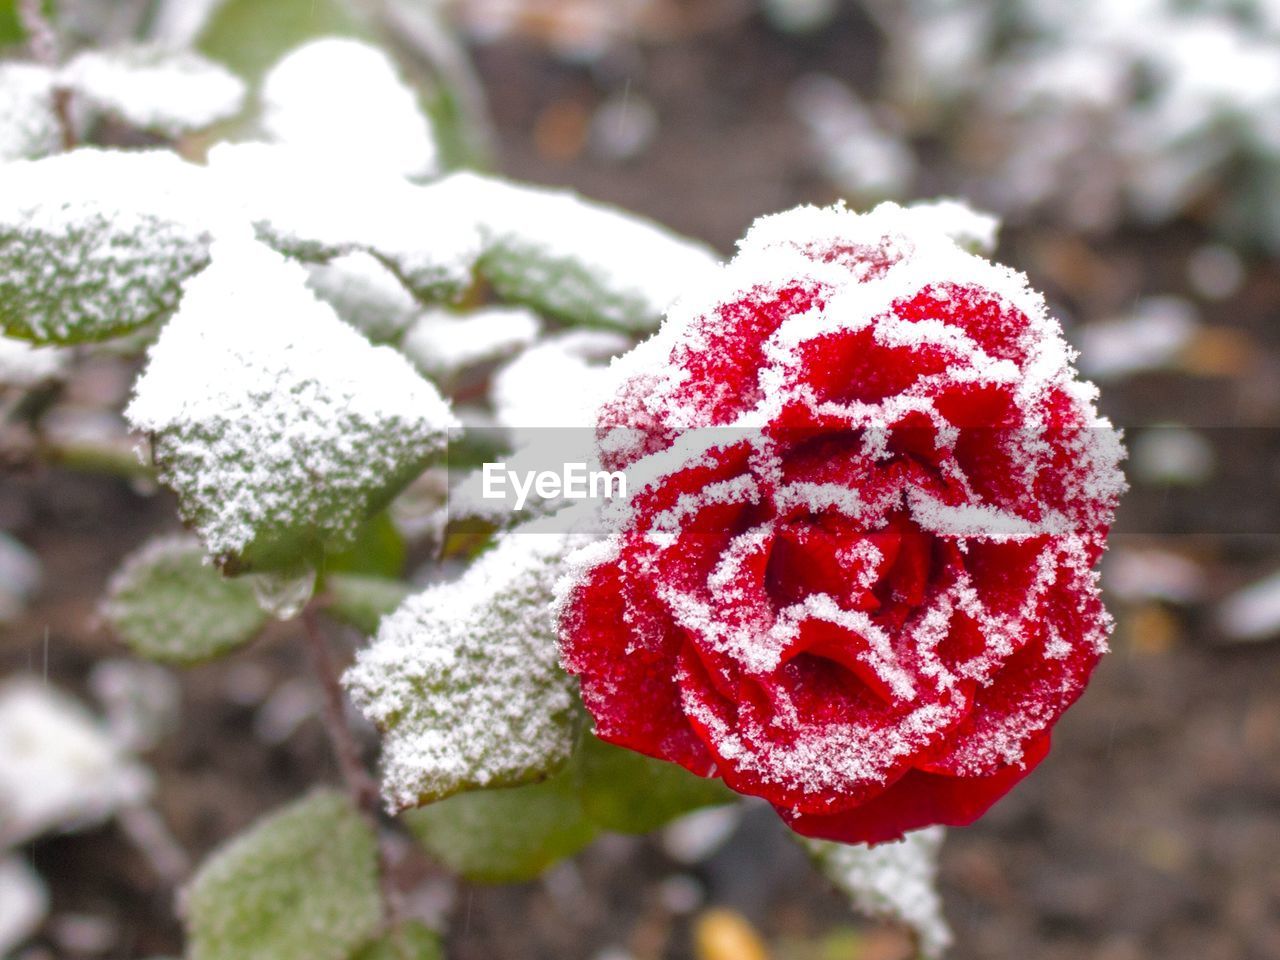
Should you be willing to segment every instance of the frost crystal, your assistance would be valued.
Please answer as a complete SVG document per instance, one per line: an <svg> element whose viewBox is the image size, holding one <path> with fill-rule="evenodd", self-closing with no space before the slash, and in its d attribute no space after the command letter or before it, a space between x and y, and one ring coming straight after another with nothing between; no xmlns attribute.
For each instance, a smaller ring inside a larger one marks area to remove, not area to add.
<svg viewBox="0 0 1280 960"><path fill-rule="evenodd" d="M361 652L344 679L354 702L384 733L384 795L391 809L404 809L473 788L508 786L537 779L566 761L573 746L572 683L560 668L550 604L565 555L574 544L570 536L529 532L508 534L476 561L456 583L436 585L412 597L383 621L373 644Z"/></svg>
<svg viewBox="0 0 1280 960"><path fill-rule="evenodd" d="M87 149L38 160L13 162L0 169L4 190L0 198L0 331L28 340L65 343L100 339L126 332L166 314L178 301L181 281L207 264L210 216L204 201L208 187L203 170L167 152L127 153Z"/></svg>
<svg viewBox="0 0 1280 960"><path fill-rule="evenodd" d="M939 957L951 942L951 935L942 912L942 905L936 889L937 858L944 836L943 828L932 827L908 833L902 840L870 847L809 840L802 841L820 868L851 900L857 909L871 916L898 921L910 927L917 936L921 954L927 958Z"/></svg>
<svg viewBox="0 0 1280 960"><path fill-rule="evenodd" d="M325 38L301 46L278 63L264 79L262 93L263 110L262 125L270 139L337 160L405 176L422 177L437 172L437 150L429 122L420 109L414 91L402 81L392 60L378 48L351 39Z"/></svg>
<svg viewBox="0 0 1280 960"><path fill-rule="evenodd" d="M150 434L161 479L178 492L181 509L224 570L270 569L290 566L324 547L347 544L365 517L380 507L443 449L447 430L457 424L437 391L391 348L372 346L307 289L305 269L248 239L227 239L214 245L212 266L186 285L180 309L154 346L126 414L135 428Z"/></svg>
<svg viewBox="0 0 1280 960"><path fill-rule="evenodd" d="M0 689L0 850L50 830L65 829L106 819L119 808L144 801L151 789L150 774L133 761L100 724L75 699L34 679L8 680Z"/></svg>
<svg viewBox="0 0 1280 960"><path fill-rule="evenodd" d="M15 63L2 63L0 67L0 162L44 156L61 149L61 130L54 109L55 76L53 72L43 66Z"/></svg>
<svg viewBox="0 0 1280 960"><path fill-rule="evenodd" d="M244 82L223 67L191 51L144 45L136 45L107 50L89 50L79 54L64 67L59 79L77 94L77 104L86 104L96 110L116 116L133 127L175 137L185 132L204 129L240 113L247 92Z"/></svg>

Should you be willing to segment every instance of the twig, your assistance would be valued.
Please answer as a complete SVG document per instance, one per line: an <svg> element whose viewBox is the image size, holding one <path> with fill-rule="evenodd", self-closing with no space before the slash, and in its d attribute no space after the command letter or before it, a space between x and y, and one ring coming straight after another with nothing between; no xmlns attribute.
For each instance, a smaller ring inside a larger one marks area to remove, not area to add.
<svg viewBox="0 0 1280 960"><path fill-rule="evenodd" d="M43 13L41 0L19 0L17 7L17 14L28 37L29 47L33 58L39 63L50 68L56 68L59 60L57 37L52 25Z"/></svg>
<svg viewBox="0 0 1280 960"><path fill-rule="evenodd" d="M391 876L391 856L387 845L382 842L378 822L380 795L379 788L362 761L359 747L347 722L344 697L330 647L322 631L315 606L308 604L301 615L311 660L321 686L324 704L323 719L348 793L354 805L369 824L378 840L378 873L384 910L384 921L390 931L398 928L402 911L401 896Z"/></svg>
<svg viewBox="0 0 1280 960"><path fill-rule="evenodd" d="M56 70L60 61L59 46L56 32L52 24L44 14L41 0L18 0L17 15L28 37L28 43L33 59L51 70ZM55 85L52 94L52 108L59 124L63 149L71 150L78 144L71 112L71 89L59 83Z"/></svg>
<svg viewBox="0 0 1280 960"><path fill-rule="evenodd" d="M191 865L188 855L154 807L147 805L139 805L126 808L119 813L119 822L125 833L146 859L157 877L169 886L176 887L189 875Z"/></svg>

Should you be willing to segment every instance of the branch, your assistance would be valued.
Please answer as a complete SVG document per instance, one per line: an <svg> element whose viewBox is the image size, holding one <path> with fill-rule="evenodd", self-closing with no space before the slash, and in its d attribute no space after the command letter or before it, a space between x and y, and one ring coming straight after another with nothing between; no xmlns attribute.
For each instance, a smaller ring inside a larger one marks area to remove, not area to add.
<svg viewBox="0 0 1280 960"><path fill-rule="evenodd" d="M378 820L380 801L379 788L362 761L358 744L347 722L344 696L329 645L322 631L315 606L309 603L301 615L312 664L320 683L324 701L323 720L348 793L354 805L362 814L378 838L378 872L384 910L384 921L390 930L398 929L401 912L401 896L391 877L391 857L388 847L381 840Z"/></svg>
<svg viewBox="0 0 1280 960"><path fill-rule="evenodd" d="M58 44L55 30L43 13L41 0L18 0L16 12L23 27L28 36L29 47L33 58L39 63L51 69L57 68L59 61Z"/></svg>
<svg viewBox="0 0 1280 960"><path fill-rule="evenodd" d="M57 34L52 24L43 12L41 0L18 0L16 13L28 37L29 49L34 60L51 70L58 69L60 58ZM78 144L71 115L71 90L58 83L53 90L52 107L59 123L64 151L72 149Z"/></svg>

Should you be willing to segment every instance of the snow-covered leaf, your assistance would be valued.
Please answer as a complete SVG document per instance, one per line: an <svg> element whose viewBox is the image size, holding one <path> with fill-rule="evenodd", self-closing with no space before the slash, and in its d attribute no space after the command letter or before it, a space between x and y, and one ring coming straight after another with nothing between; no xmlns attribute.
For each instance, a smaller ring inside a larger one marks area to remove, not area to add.
<svg viewBox="0 0 1280 960"><path fill-rule="evenodd" d="M943 827L932 827L908 833L902 840L873 846L841 844L809 839L801 840L822 872L851 900L856 909L865 914L902 923L915 933L921 954L925 958L940 957L951 941L951 934L942 912L942 904L936 888L937 858L944 835Z"/></svg>
<svg viewBox="0 0 1280 960"><path fill-rule="evenodd" d="M402 80L392 59L379 48L353 39L328 37L307 43L289 53L265 76L262 87L262 127L269 139L323 156L333 161L410 177L425 177L437 172L437 149L429 121L419 108L414 91Z"/></svg>
<svg viewBox="0 0 1280 960"><path fill-rule="evenodd" d="M144 801L151 788L150 774L133 760L105 729L77 700L33 678L7 680L0 688L0 850L50 830L67 829L104 820L121 807Z"/></svg>
<svg viewBox="0 0 1280 960"><path fill-rule="evenodd" d="M945 198L931 201L921 201L910 204L906 209L907 216L921 225L922 230L936 230L950 237L962 248L973 253L989 256L995 252L1001 225L999 218L991 214L975 210L960 200Z"/></svg>
<svg viewBox="0 0 1280 960"><path fill-rule="evenodd" d="M698 777L676 764L647 757L633 751L608 744L588 734L584 739L576 762L583 805L588 816L602 828L625 833L647 833L682 815L699 808L732 802L738 798L719 779Z"/></svg>
<svg viewBox="0 0 1280 960"><path fill-rule="evenodd" d="M58 79L76 94L76 104L114 116L136 128L174 137L189 131L201 130L237 115L244 105L246 84L222 66L192 51L138 44L103 50L87 50L75 56L62 70Z"/></svg>
<svg viewBox="0 0 1280 960"><path fill-rule="evenodd" d="M353 574L332 574L326 580L329 599L328 611L335 617L366 633L372 634L376 630L382 618L391 613L410 595L411 589L401 581L378 577Z"/></svg>
<svg viewBox="0 0 1280 960"><path fill-rule="evenodd" d="M403 809L470 789L514 785L543 777L567 760L572 748L574 720L570 680L559 665L552 610L553 588L575 538L565 535L512 532L476 560L457 582L434 586L408 599L395 613L383 619L374 643L359 654L344 680L355 704L384 732L384 795L391 809Z"/></svg>
<svg viewBox="0 0 1280 960"><path fill-rule="evenodd" d="M320 262L355 252L369 253L387 266L416 297L427 303L454 299L473 282L473 267L480 254L482 239L474 216L459 204L467 199L437 185L419 187L394 174L351 165L335 158L291 146L247 143L218 145L209 154L209 167L228 195L236 198L263 241L295 258Z"/></svg>
<svg viewBox="0 0 1280 960"><path fill-rule="evenodd" d="M25 389L60 378L69 360L69 352L61 348L45 346L35 346L25 341L0 336L0 388L13 387Z"/></svg>
<svg viewBox="0 0 1280 960"><path fill-rule="evenodd" d="M381 508L444 447L448 430L457 424L436 390L390 347L373 347L306 287L304 268L247 239L227 239L215 245L212 265L186 285L181 306L154 346L127 413L133 427L149 434L161 480L178 492L180 508L219 565L228 572L287 569L353 543L363 520Z"/></svg>
<svg viewBox="0 0 1280 960"><path fill-rule="evenodd" d="M485 247L479 270L504 300L524 304L567 322L637 331L654 330L671 302L715 267L719 260L710 248L679 236L651 222L609 206L581 199L571 192L531 187L469 173L457 173L439 183L438 189L454 195L456 208L470 211L480 221Z"/></svg>
<svg viewBox="0 0 1280 960"><path fill-rule="evenodd" d="M536 341L541 325L538 316L525 308L496 306L460 315L438 308L425 312L404 336L400 348L419 368L438 382L449 383L471 368L504 360Z"/></svg>
<svg viewBox="0 0 1280 960"><path fill-rule="evenodd" d="M444 960L444 953L440 936L421 923L411 921L355 954L352 960Z"/></svg>
<svg viewBox="0 0 1280 960"><path fill-rule="evenodd" d="M62 134L54 106L55 75L52 70L39 65L19 63L0 63L0 162L45 156L58 151L62 145Z"/></svg>
<svg viewBox="0 0 1280 960"><path fill-rule="evenodd" d="M474 791L449 798L403 815L404 821L434 859L471 881L489 883L510 883L531 880L557 861L578 852L593 840L599 829L584 813L572 770L566 770L542 783L511 788Z"/></svg>
<svg viewBox="0 0 1280 960"><path fill-rule="evenodd" d="M1216 612L1217 623L1227 639L1234 641L1260 641L1280 635L1280 572L1275 572L1227 596L1221 603Z"/></svg>
<svg viewBox="0 0 1280 960"><path fill-rule="evenodd" d="M182 281L207 264L209 241L205 172L167 152L123 152L83 149L45 159L13 162L0 169L4 189L0 196L0 333L38 342L70 343L102 339L127 332L168 313L177 303Z"/></svg>
<svg viewBox="0 0 1280 960"><path fill-rule="evenodd" d="M494 378L491 394L497 422L513 430L594 426L598 406L616 386L608 364L609 359L625 352L632 342L617 332L598 330L571 330L545 338L498 371Z"/></svg>
<svg viewBox="0 0 1280 960"><path fill-rule="evenodd" d="M322 789L263 820L207 859L184 894L191 960L346 960L376 936L382 915L377 877L376 839L372 829L344 795Z"/></svg>
<svg viewBox="0 0 1280 960"><path fill-rule="evenodd" d="M309 265L309 284L320 298L331 304L342 319L365 334L374 343L389 343L398 341L415 320L422 308L391 270L371 254L356 252L334 258L328 262Z"/></svg>
<svg viewBox="0 0 1280 960"><path fill-rule="evenodd" d="M174 672L158 665L136 659L123 657L98 660L93 667L88 678L89 689L102 707L106 727L114 741L126 749L139 754L153 749L179 723L182 694L180 682Z"/></svg>
<svg viewBox="0 0 1280 960"><path fill-rule="evenodd" d="M1080 366L1082 372L1100 381L1118 380L1139 372L1176 366L1178 359L1188 353L1196 337L1203 330L1196 305L1183 297L1157 296L1139 299L1125 315L1088 324L1079 330Z"/></svg>
<svg viewBox="0 0 1280 960"><path fill-rule="evenodd" d="M110 582L102 611L111 628L138 654L162 662L189 664L219 656L251 640L268 621L247 581L226 579L207 562L204 550L197 538L181 535L161 537L148 543L128 557Z"/></svg>
<svg viewBox="0 0 1280 960"><path fill-rule="evenodd" d="M35 932L44 918L48 909L48 892L43 882L20 857L15 856L0 860L0 956L10 956L12 951Z"/></svg>

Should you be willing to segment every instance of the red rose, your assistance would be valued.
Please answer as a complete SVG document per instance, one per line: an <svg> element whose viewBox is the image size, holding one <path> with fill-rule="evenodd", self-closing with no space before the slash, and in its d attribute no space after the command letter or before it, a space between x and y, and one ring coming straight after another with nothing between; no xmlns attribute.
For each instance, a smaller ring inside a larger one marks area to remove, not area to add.
<svg viewBox="0 0 1280 960"><path fill-rule="evenodd" d="M603 739L722 779L740 793L764 797L799 834L851 842L881 842L926 825L971 823L1047 754L1051 726L1082 691L1110 631L1093 573L1123 484L1118 440L1093 408L1093 388L1076 380L1060 330L1021 276L966 252L919 215L887 204L868 215L804 208L758 222L712 290L676 305L660 333L625 361L623 386L602 411L597 435L604 464L632 471L631 496L609 541L592 552L564 598L561 617L562 654Z"/></svg>

